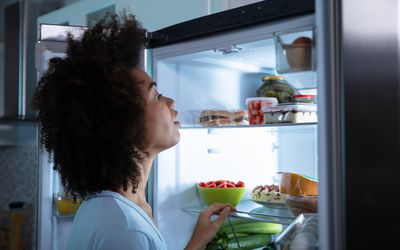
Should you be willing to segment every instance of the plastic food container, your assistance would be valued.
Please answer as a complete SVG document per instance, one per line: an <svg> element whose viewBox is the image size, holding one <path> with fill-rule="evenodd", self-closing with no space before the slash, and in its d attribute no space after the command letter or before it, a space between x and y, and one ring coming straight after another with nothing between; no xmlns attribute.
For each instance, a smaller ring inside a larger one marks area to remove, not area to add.
<svg viewBox="0 0 400 250"><path fill-rule="evenodd" d="M214 126L239 125L248 125L248 113L246 109L231 110L215 109L208 109L200 112L198 116L198 123L203 126L207 126L210 127Z"/></svg>
<svg viewBox="0 0 400 250"><path fill-rule="evenodd" d="M273 97L252 97L246 99L246 103L248 111L249 124L264 124L264 114L263 109L274 107L278 105L278 101L277 98Z"/></svg>
<svg viewBox="0 0 400 250"><path fill-rule="evenodd" d="M263 108L264 116L264 120L266 124L275 123L304 123L317 122L317 106L314 104L302 104L296 103L298 104L288 104L280 105L273 107L269 107Z"/></svg>
<svg viewBox="0 0 400 250"><path fill-rule="evenodd" d="M285 44L281 47L286 51L286 55L287 61L291 69L298 70L307 70L311 69L311 51L312 47L311 44Z"/></svg>
<svg viewBox="0 0 400 250"><path fill-rule="evenodd" d="M79 198L75 198L71 195L67 195L62 193L59 193L54 195L54 202L55 214L58 216L71 216L75 214L79 207L81 203L81 199Z"/></svg>
<svg viewBox="0 0 400 250"><path fill-rule="evenodd" d="M300 95L295 95L293 96L294 100L294 102L303 103L316 103L315 100L315 95L306 95L298 94Z"/></svg>

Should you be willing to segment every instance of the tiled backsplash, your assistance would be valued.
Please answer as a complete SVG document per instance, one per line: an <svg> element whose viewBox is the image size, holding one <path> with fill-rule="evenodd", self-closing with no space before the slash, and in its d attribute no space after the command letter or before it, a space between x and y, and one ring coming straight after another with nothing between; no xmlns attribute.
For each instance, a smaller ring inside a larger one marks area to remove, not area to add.
<svg viewBox="0 0 400 250"><path fill-rule="evenodd" d="M31 203L33 207L33 245L35 245L36 239L36 234L38 194L38 147L29 145L21 145L19 146L0 146L0 209L4 210L8 209L8 203L15 201L21 201Z"/></svg>

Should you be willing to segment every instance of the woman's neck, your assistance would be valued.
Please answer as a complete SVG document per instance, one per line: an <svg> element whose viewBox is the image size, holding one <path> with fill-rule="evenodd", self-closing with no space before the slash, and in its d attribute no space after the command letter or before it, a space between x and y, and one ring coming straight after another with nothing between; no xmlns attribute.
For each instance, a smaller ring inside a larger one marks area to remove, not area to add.
<svg viewBox="0 0 400 250"><path fill-rule="evenodd" d="M144 209L149 207L147 203L145 190L146 188L147 182L152 165L154 157L147 157L139 164L137 165L141 166L141 174L139 183L135 193L132 192L133 187L132 184L128 183L128 186L126 192L121 186L117 191L117 192L129 200L133 202Z"/></svg>

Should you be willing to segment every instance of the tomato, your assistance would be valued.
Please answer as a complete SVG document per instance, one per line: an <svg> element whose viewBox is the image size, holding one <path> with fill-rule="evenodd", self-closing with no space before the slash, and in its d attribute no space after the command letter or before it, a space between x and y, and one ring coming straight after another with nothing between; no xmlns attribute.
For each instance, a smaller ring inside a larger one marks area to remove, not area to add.
<svg viewBox="0 0 400 250"><path fill-rule="evenodd" d="M199 185L201 187L207 187L207 184L203 182L200 182Z"/></svg>
<svg viewBox="0 0 400 250"><path fill-rule="evenodd" d="M245 185L243 181L239 181L236 183L236 187L244 187Z"/></svg>
<svg viewBox="0 0 400 250"><path fill-rule="evenodd" d="M213 184L217 184L213 181L210 181L206 183L208 185Z"/></svg>

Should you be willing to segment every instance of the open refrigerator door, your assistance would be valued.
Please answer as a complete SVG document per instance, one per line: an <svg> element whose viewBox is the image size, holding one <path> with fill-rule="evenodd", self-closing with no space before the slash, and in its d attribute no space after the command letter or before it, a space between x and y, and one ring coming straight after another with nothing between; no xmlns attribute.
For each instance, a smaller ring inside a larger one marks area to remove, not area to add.
<svg viewBox="0 0 400 250"><path fill-rule="evenodd" d="M39 157L39 187L38 232L38 249L64 249L68 234L71 227L74 215L81 201L65 193L57 172L53 170L53 163L50 159L48 153L42 148ZM56 57L65 58L67 42L67 33L73 34L74 39L79 39L83 32L87 28L78 26L67 26L61 25L41 24L39 28L39 38L36 44L36 61L37 79L39 80L43 73L47 70L49 60Z"/></svg>

